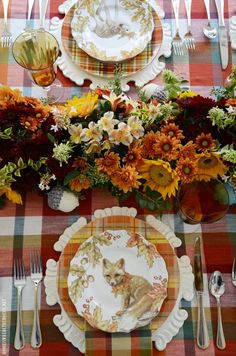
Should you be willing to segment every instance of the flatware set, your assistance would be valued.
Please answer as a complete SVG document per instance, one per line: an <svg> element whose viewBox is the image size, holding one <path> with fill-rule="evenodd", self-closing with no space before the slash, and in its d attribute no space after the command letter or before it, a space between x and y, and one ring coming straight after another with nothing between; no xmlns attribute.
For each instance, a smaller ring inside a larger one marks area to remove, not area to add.
<svg viewBox="0 0 236 356"><path fill-rule="evenodd" d="M30 254L30 267L31 279L34 285L34 311L33 324L31 338L31 346L36 349L42 345L42 337L41 333L38 306L38 290L39 284L42 280L43 277L42 272L42 265L41 258L38 251L33 250ZM22 259L15 259L14 262L13 271L13 275L14 285L17 290L17 319L15 335L14 342L14 346L16 350L20 350L24 348L25 344L25 339L23 326L22 315L22 291L26 284L26 278L25 267Z"/></svg>

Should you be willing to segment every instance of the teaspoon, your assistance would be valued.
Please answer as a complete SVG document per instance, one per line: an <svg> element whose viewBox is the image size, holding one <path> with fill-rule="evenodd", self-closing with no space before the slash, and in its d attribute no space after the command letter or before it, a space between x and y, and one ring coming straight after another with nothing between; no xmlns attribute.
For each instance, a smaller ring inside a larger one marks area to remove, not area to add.
<svg viewBox="0 0 236 356"><path fill-rule="evenodd" d="M217 329L216 346L221 350L225 349L226 345L223 328L222 323L221 310L220 297L224 294L225 290L225 283L222 276L221 272L217 271L215 271L211 276L209 283L209 288L212 295L216 298L217 302L217 316L218 320L217 325Z"/></svg>
<svg viewBox="0 0 236 356"><path fill-rule="evenodd" d="M210 12L210 0L204 0L204 2L207 14L208 22L208 24L204 26L203 27L203 32L206 37L210 39L211 39L215 38L217 34L217 30L211 25Z"/></svg>

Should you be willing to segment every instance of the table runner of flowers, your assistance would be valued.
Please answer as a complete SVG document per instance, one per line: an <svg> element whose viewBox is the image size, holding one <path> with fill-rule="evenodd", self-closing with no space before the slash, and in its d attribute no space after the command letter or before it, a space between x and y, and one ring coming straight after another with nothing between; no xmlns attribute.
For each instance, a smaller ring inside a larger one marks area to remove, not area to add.
<svg viewBox="0 0 236 356"><path fill-rule="evenodd" d="M182 79L168 69L163 71L163 85L157 94L148 99L143 90L137 90L138 98L133 99L121 92L118 79L106 89L97 89L79 98L75 97L60 105L50 106L36 98L23 96L19 90L14 90L8 87L0 87L0 187L1 205L7 199L22 205L22 192L36 188L47 193L56 187L61 187L83 199L83 191L96 187L104 187L110 190L112 194L120 198L127 198L129 194L134 194L141 207L152 210L168 208L170 198L175 197L182 181L190 182L197 173L199 179L204 179L205 174L235 183L236 177L236 152L235 148L236 126L236 99L234 98L236 85L236 68L234 68L225 87L212 89L212 97L205 97L184 88Z"/></svg>

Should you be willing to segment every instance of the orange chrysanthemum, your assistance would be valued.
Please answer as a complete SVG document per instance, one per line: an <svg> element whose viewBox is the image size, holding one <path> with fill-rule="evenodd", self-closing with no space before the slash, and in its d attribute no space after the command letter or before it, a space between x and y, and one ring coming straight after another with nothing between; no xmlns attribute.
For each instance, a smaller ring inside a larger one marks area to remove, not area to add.
<svg viewBox="0 0 236 356"><path fill-rule="evenodd" d="M79 157L75 159L74 160L72 166L73 168L82 170L86 170L88 167L88 163L84 158L80 157Z"/></svg>
<svg viewBox="0 0 236 356"><path fill-rule="evenodd" d="M99 171L108 175L109 176L116 172L119 167L120 159L118 154L113 152L106 152L103 158L100 158L96 160L96 163Z"/></svg>
<svg viewBox="0 0 236 356"><path fill-rule="evenodd" d="M143 157L145 157L154 158L156 153L154 147L155 143L156 143L158 138L158 134L152 131L148 133L143 137L143 146L142 153Z"/></svg>
<svg viewBox="0 0 236 356"><path fill-rule="evenodd" d="M176 170L180 179L185 181L186 182L190 182L197 171L196 162L191 159L192 158L181 158L177 163Z"/></svg>
<svg viewBox="0 0 236 356"><path fill-rule="evenodd" d="M131 147L126 155L123 159L123 160L127 165L136 166L142 162L142 146L133 146L135 147Z"/></svg>
<svg viewBox="0 0 236 356"><path fill-rule="evenodd" d="M132 191L132 189L138 189L141 183L138 180L140 177L138 173L134 167L130 166L126 166L121 169L121 170L117 172L112 175L111 180L112 184L120 189L126 193L129 191Z"/></svg>
<svg viewBox="0 0 236 356"><path fill-rule="evenodd" d="M195 140L196 144L196 148L199 150L204 151L208 150L214 147L215 147L215 143L210 132L209 134L202 133L201 134L197 136Z"/></svg>
<svg viewBox="0 0 236 356"><path fill-rule="evenodd" d="M21 125L25 127L28 130L33 132L36 131L41 124L41 121L37 119L39 118L28 116L22 116L20 120Z"/></svg>
<svg viewBox="0 0 236 356"><path fill-rule="evenodd" d="M76 178L71 179L69 183L70 189L76 192L80 192L82 189L86 189L90 188L91 184L89 178L82 174L75 177Z"/></svg>
<svg viewBox="0 0 236 356"><path fill-rule="evenodd" d="M197 163L196 161L197 167L197 173L201 179L205 180L209 180L210 178L208 177L215 178L219 175L219 176L223 176L227 171L229 167L225 166L219 154L211 152L209 153L202 153L198 155L197 156Z"/></svg>
<svg viewBox="0 0 236 356"><path fill-rule="evenodd" d="M195 147L195 143L194 145L193 141L190 141L182 147L179 153L179 157L182 158L194 158L196 154Z"/></svg>
<svg viewBox="0 0 236 356"><path fill-rule="evenodd" d="M170 123L162 127L161 132L162 133L172 138L174 137L175 138L179 140L184 138L183 134L182 133L183 131L179 129L179 125L178 127L175 123Z"/></svg>
<svg viewBox="0 0 236 356"><path fill-rule="evenodd" d="M163 159L172 160L176 159L178 157L179 153L179 148L181 147L180 143L181 142L173 137L173 138L161 133L158 136L158 141L154 144L154 148L156 155Z"/></svg>
<svg viewBox="0 0 236 356"><path fill-rule="evenodd" d="M230 100L229 98L226 102L226 104L227 104L231 106L236 106L236 99L232 98Z"/></svg>

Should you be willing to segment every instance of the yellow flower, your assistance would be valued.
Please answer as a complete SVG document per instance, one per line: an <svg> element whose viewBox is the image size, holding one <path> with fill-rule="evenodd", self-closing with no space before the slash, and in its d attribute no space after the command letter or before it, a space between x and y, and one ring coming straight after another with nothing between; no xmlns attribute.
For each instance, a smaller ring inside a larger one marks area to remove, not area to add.
<svg viewBox="0 0 236 356"><path fill-rule="evenodd" d="M181 93L178 95L178 99L192 98L193 97L197 95L195 92L188 90L190 91L185 91Z"/></svg>
<svg viewBox="0 0 236 356"><path fill-rule="evenodd" d="M17 204L21 204L21 205L23 204L21 195L15 191L13 190L9 187L2 187L4 188L0 188L0 196L4 194L5 194L8 199L12 202Z"/></svg>
<svg viewBox="0 0 236 356"><path fill-rule="evenodd" d="M97 105L98 101L98 95L90 92L85 96L80 97L82 98L75 97L71 100L68 100L67 104L70 108L71 114L73 116L85 117L85 118L91 114L93 112Z"/></svg>
<svg viewBox="0 0 236 356"><path fill-rule="evenodd" d="M144 160L144 164L138 169L141 174L142 178L146 179L145 185L150 187L153 190L157 191L161 194L164 200L168 196L175 195L178 187L178 182L179 178L175 170L172 169L169 163L162 160L156 160L158 161L150 160Z"/></svg>
<svg viewBox="0 0 236 356"><path fill-rule="evenodd" d="M228 168L229 167L225 166L219 154L211 152L209 153L202 153L198 155L197 156L197 163L196 161L197 167L197 173L201 179L205 180L209 180L209 179L206 175L210 176L215 179L218 175L222 176L227 172Z"/></svg>
<svg viewBox="0 0 236 356"><path fill-rule="evenodd" d="M20 90L16 89L12 89L6 86L2 86L0 89L0 105L1 109L5 109L6 108L10 105L13 105L18 102L18 100L22 98Z"/></svg>

